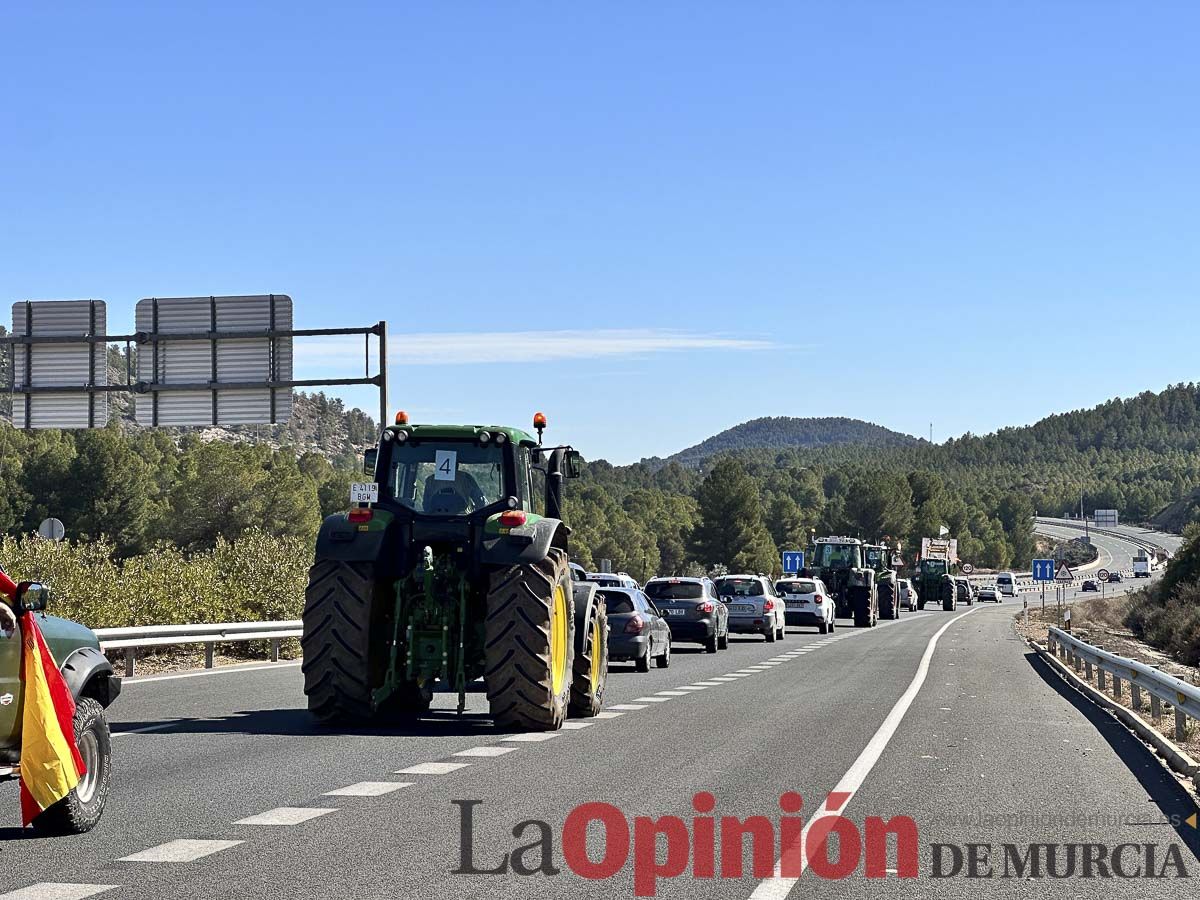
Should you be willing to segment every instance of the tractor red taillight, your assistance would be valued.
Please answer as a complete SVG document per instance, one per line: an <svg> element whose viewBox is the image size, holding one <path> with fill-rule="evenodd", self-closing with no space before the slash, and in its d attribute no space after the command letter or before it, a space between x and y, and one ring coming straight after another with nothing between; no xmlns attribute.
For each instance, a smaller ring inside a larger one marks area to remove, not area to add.
<svg viewBox="0 0 1200 900"><path fill-rule="evenodd" d="M709 601L705 601L696 606L696 611L703 613L711 613L714 608L713 604Z"/></svg>
<svg viewBox="0 0 1200 900"><path fill-rule="evenodd" d="M643 631L645 623L640 616L635 614L628 621L623 631L628 634L639 634Z"/></svg>
<svg viewBox="0 0 1200 900"><path fill-rule="evenodd" d="M371 521L373 517L373 510L369 508L360 507L349 510L347 517L349 522L359 524Z"/></svg>
<svg viewBox="0 0 1200 900"><path fill-rule="evenodd" d="M525 525L527 521L527 515L525 511L521 510L506 510L499 515L499 524L503 527L517 527Z"/></svg>

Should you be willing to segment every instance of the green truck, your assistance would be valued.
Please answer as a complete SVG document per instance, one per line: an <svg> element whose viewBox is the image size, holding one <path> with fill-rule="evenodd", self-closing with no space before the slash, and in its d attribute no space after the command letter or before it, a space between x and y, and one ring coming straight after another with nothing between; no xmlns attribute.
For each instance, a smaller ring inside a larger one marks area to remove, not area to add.
<svg viewBox="0 0 1200 900"><path fill-rule="evenodd" d="M409 718L427 713L434 689L457 691L459 713L464 710L467 685L482 677L494 723L505 730L556 730L569 715L593 716L601 710L607 671L607 613L595 585L574 583L569 566L569 529L562 519L562 482L581 473L581 460L574 448L542 446L543 414L533 417L537 437L511 426L411 425L402 412L366 455L365 470L374 480L353 487L354 508L326 519L320 530L303 613L304 688L312 714L326 723L354 723L380 718Z"/></svg>
<svg viewBox="0 0 1200 900"><path fill-rule="evenodd" d="M46 810L32 822L34 829L46 834L69 834L89 831L100 820L110 788L110 735L104 711L120 694L121 682L100 649L94 632L70 620L44 614L50 599L49 589L37 582L23 582L16 586L14 605L17 613L29 612L36 615L37 624L76 703L74 726L76 741L87 772L72 793ZM20 628L7 630L0 621L0 781L19 777L22 740L23 696L21 673L22 650Z"/></svg>

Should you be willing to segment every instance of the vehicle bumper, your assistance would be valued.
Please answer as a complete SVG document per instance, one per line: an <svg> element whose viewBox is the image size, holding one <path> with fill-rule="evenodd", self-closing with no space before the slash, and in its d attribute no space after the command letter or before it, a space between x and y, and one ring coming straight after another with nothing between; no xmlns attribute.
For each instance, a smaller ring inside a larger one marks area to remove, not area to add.
<svg viewBox="0 0 1200 900"><path fill-rule="evenodd" d="M728 629L731 634L763 634L771 630L771 624L769 618L759 617L736 617L731 616L728 621Z"/></svg>
<svg viewBox="0 0 1200 900"><path fill-rule="evenodd" d="M640 635L628 635L623 634L610 634L608 642L609 659L615 661L627 661L639 659L647 652L649 641L649 636L644 634Z"/></svg>
<svg viewBox="0 0 1200 900"><path fill-rule="evenodd" d="M668 617L667 622L673 641L704 643L714 635L716 624L714 620L710 618L695 620L681 620L675 621Z"/></svg>
<svg viewBox="0 0 1200 900"><path fill-rule="evenodd" d="M786 610L785 615L786 625L793 626L818 625L826 621L825 615L821 612L806 610Z"/></svg>

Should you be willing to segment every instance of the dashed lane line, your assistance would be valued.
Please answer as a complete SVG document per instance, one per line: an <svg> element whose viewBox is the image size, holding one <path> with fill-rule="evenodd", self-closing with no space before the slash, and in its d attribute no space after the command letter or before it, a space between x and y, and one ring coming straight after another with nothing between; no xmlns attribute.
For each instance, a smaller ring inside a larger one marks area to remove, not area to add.
<svg viewBox="0 0 1200 900"><path fill-rule="evenodd" d="M634 711L645 709L646 705L642 705L626 703L627 704L617 704L606 707L611 710Z"/></svg>
<svg viewBox="0 0 1200 900"><path fill-rule="evenodd" d="M0 895L0 900L81 900L120 887L115 885L107 885L49 882L41 882Z"/></svg>
<svg viewBox="0 0 1200 900"><path fill-rule="evenodd" d="M427 762L418 764L393 772L399 775L409 774L424 775L445 775L463 768L467 767L470 763L438 762Z"/></svg>
<svg viewBox="0 0 1200 900"><path fill-rule="evenodd" d="M578 730L590 727L593 723L589 721L588 722L582 721L567 721L562 724L562 730Z"/></svg>
<svg viewBox="0 0 1200 900"><path fill-rule="evenodd" d="M666 690L662 691L656 692L657 695L662 696L670 697L685 696L687 692L675 690Z"/></svg>
<svg viewBox="0 0 1200 900"><path fill-rule="evenodd" d="M382 796L413 784L412 782L389 782L363 781L325 793L323 796L368 797Z"/></svg>
<svg viewBox="0 0 1200 900"><path fill-rule="evenodd" d="M644 697L639 697L634 700L635 703L659 703L668 702L672 697L648 696Z"/></svg>
<svg viewBox="0 0 1200 900"><path fill-rule="evenodd" d="M524 732L504 736L501 740L505 742L526 743L539 743L553 739L558 736L556 732Z"/></svg>
<svg viewBox="0 0 1200 900"><path fill-rule="evenodd" d="M201 840L181 839L168 842L119 859L120 862L173 863L191 862L237 846L245 842L240 840Z"/></svg>
<svg viewBox="0 0 1200 900"><path fill-rule="evenodd" d="M461 757L495 757L513 752L518 748L486 745L487 746L479 746L456 752L451 755Z"/></svg>
<svg viewBox="0 0 1200 900"><path fill-rule="evenodd" d="M610 719L620 717L624 713L605 710L597 714L594 718L601 719Z"/></svg>
<svg viewBox="0 0 1200 900"><path fill-rule="evenodd" d="M294 826L336 812L337 808L319 808L280 807L235 821L234 825L263 826Z"/></svg>

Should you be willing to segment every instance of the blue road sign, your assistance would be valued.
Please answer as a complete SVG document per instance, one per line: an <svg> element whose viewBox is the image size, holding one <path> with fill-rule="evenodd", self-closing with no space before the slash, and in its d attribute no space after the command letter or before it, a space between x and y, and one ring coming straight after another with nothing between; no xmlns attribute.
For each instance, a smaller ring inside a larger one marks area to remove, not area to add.
<svg viewBox="0 0 1200 900"><path fill-rule="evenodd" d="M1055 580L1056 568L1054 560L1050 559L1034 559L1032 562L1032 574L1034 582L1052 582Z"/></svg>
<svg viewBox="0 0 1200 900"><path fill-rule="evenodd" d="M803 551L782 551L782 569L784 573L799 573L804 567L804 563L805 555Z"/></svg>

